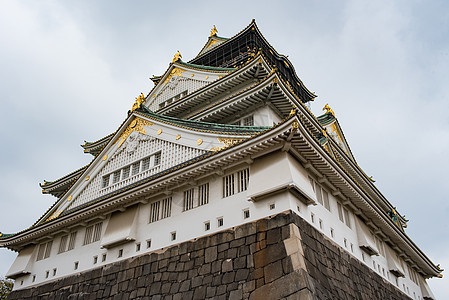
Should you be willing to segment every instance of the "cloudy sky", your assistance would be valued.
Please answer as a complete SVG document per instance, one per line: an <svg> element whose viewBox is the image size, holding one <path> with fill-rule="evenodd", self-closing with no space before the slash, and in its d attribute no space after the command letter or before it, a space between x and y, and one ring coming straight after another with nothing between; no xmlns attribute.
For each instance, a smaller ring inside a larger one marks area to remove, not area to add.
<svg viewBox="0 0 449 300"><path fill-rule="evenodd" d="M48 195L42 195L38 183L56 179L88 163L91 157L82 153L82 142L96 140L114 131L124 119L136 96L147 93L153 86L149 76L161 75L178 49L186 62L194 57L205 43L213 25L217 26L220 36L229 37L235 35L255 18L261 31L278 52L288 56L305 85L319 96L311 107L317 116L327 102L334 110L360 166L376 180L376 185L410 222L406 232L435 263L449 270L449 204L446 199L449 192L449 83L449 9L447 1L285 1L169 2L153 1L14 1L2 0L0 4L0 136L2 143L0 150L0 232L13 233L28 227L36 221L56 199ZM449 279L430 279L430 284L438 299L449 294ZM6 273L16 254L6 249L0 249L0 276Z"/></svg>

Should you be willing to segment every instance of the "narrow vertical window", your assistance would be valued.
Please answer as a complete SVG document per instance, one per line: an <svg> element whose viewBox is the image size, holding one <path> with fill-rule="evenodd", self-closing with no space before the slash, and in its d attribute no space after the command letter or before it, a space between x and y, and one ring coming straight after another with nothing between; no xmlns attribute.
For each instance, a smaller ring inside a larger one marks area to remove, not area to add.
<svg viewBox="0 0 449 300"><path fill-rule="evenodd" d="M102 223L97 223L99 224L95 224L94 229L92 242L94 242L99 241L101 237Z"/></svg>
<svg viewBox="0 0 449 300"><path fill-rule="evenodd" d="M349 211L345 208L343 209L344 213L345 223L349 228L351 228L351 224L349 216Z"/></svg>
<svg viewBox="0 0 449 300"><path fill-rule="evenodd" d="M315 191L318 202L322 205L323 205L323 201L322 197L321 186L319 185L315 182Z"/></svg>
<svg viewBox="0 0 449 300"><path fill-rule="evenodd" d="M238 192L241 192L247 190L247 188L249 180L249 169L247 168L237 173L238 181Z"/></svg>
<svg viewBox="0 0 449 300"><path fill-rule="evenodd" d="M330 207L329 196L328 192L327 191L323 189L322 191L324 206L328 211L331 211Z"/></svg>
<svg viewBox="0 0 449 300"><path fill-rule="evenodd" d="M86 245L91 243L92 239L93 230L93 226L88 226L86 229L84 238L83 245Z"/></svg>
<svg viewBox="0 0 449 300"><path fill-rule="evenodd" d="M110 176L109 174L104 176L103 175L102 182L102 188L104 188L108 186L109 184Z"/></svg>
<svg viewBox="0 0 449 300"><path fill-rule="evenodd" d="M123 256L123 249L119 249L118 254L118 256L119 258Z"/></svg>
<svg viewBox="0 0 449 300"><path fill-rule="evenodd" d="M128 167L123 168L122 175L122 180L128 178L130 176L130 172L131 166L126 166Z"/></svg>
<svg viewBox="0 0 449 300"><path fill-rule="evenodd" d="M146 158L142 161L142 172L148 170L150 166L150 157Z"/></svg>
<svg viewBox="0 0 449 300"><path fill-rule="evenodd" d="M193 188L185 191L184 192L184 211L186 211L192 209L194 204L194 190Z"/></svg>
<svg viewBox="0 0 449 300"><path fill-rule="evenodd" d="M79 262L77 261L75 262L74 263L74 270L77 270L79 266Z"/></svg>
<svg viewBox="0 0 449 300"><path fill-rule="evenodd" d="M147 240L147 248L151 248L151 239L149 240Z"/></svg>
<svg viewBox="0 0 449 300"><path fill-rule="evenodd" d="M132 165L132 174L133 176L139 173L140 166L140 162L140 161L133 164Z"/></svg>
<svg viewBox="0 0 449 300"><path fill-rule="evenodd" d="M224 223L223 218L221 217L217 219L217 227L222 227Z"/></svg>
<svg viewBox="0 0 449 300"><path fill-rule="evenodd" d="M223 178L223 197L227 197L233 195L235 191L234 184L234 174L231 174L224 177Z"/></svg>
<svg viewBox="0 0 449 300"><path fill-rule="evenodd" d="M141 248L141 243L136 243L136 252L139 252Z"/></svg>
<svg viewBox="0 0 449 300"><path fill-rule="evenodd" d="M344 222L343 213L342 206L338 201L337 205L338 211L338 215L341 222Z"/></svg>
<svg viewBox="0 0 449 300"><path fill-rule="evenodd" d="M64 235L63 237L62 235L60 242L58 252L58 254L66 251L66 247L68 236L69 235Z"/></svg>
<svg viewBox="0 0 449 300"><path fill-rule="evenodd" d="M209 183L205 183L207 184L200 185L198 188L198 204L199 206L202 205L209 203Z"/></svg>
<svg viewBox="0 0 449 300"><path fill-rule="evenodd" d="M70 236L68 247L67 249L68 251L74 249L75 245L76 237L77 235L77 231L75 231L71 233Z"/></svg>
<svg viewBox="0 0 449 300"><path fill-rule="evenodd" d="M154 222L159 220L160 212L160 201L155 202L151 203L150 208L150 219L149 223Z"/></svg>
<svg viewBox="0 0 449 300"><path fill-rule="evenodd" d="M162 202L162 212L161 219L166 218L171 216L172 199L170 196L169 198L163 199Z"/></svg>
<svg viewBox="0 0 449 300"><path fill-rule="evenodd" d="M107 257L107 254L103 254L102 257L102 262L105 262Z"/></svg>
<svg viewBox="0 0 449 300"><path fill-rule="evenodd" d="M161 152L159 152L155 154L154 157L154 166L158 166L161 162Z"/></svg>
<svg viewBox="0 0 449 300"><path fill-rule="evenodd" d="M246 219L250 218L250 213L249 209L245 209L243 212L243 218Z"/></svg>
<svg viewBox="0 0 449 300"><path fill-rule="evenodd" d="M44 257L44 259L49 257L51 253L52 243L52 241L48 242L47 241Z"/></svg>
<svg viewBox="0 0 449 300"><path fill-rule="evenodd" d="M45 249L46 245L44 244L40 244L39 246L37 258L36 260L38 261L43 259L44 257Z"/></svg>
<svg viewBox="0 0 449 300"><path fill-rule="evenodd" d="M208 221L204 223L204 227L205 231L211 230L210 229L210 221Z"/></svg>
<svg viewBox="0 0 449 300"><path fill-rule="evenodd" d="M176 239L176 232L171 232L170 237L171 235L171 241L177 240Z"/></svg>
<svg viewBox="0 0 449 300"><path fill-rule="evenodd" d="M115 171L113 174L113 184L114 184L120 181L120 176L121 170L117 170L119 171Z"/></svg>

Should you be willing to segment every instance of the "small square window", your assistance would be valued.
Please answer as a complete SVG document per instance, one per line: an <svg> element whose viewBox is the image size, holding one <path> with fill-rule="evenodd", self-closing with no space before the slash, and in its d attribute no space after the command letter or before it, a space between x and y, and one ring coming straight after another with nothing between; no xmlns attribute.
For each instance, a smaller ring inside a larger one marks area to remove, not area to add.
<svg viewBox="0 0 449 300"><path fill-rule="evenodd" d="M93 264L97 264L98 260L98 256L94 256L93 259Z"/></svg>
<svg viewBox="0 0 449 300"><path fill-rule="evenodd" d="M275 209L275 204L273 203L269 205L270 210L271 210Z"/></svg>
<svg viewBox="0 0 449 300"><path fill-rule="evenodd" d="M106 260L107 254L103 254L102 257L102 262L105 262Z"/></svg>
<svg viewBox="0 0 449 300"><path fill-rule="evenodd" d="M217 227L219 227L223 226L224 222L222 217L221 217L217 219Z"/></svg>
<svg viewBox="0 0 449 300"><path fill-rule="evenodd" d="M210 221L208 221L204 223L204 227L205 231L211 230L210 229Z"/></svg>
<svg viewBox="0 0 449 300"><path fill-rule="evenodd" d="M74 262L74 270L77 270L79 266L79 262L77 261L78 262Z"/></svg>
<svg viewBox="0 0 449 300"><path fill-rule="evenodd" d="M122 257L123 255L123 249L119 249L118 253L118 257Z"/></svg>
<svg viewBox="0 0 449 300"><path fill-rule="evenodd" d="M175 241L176 239L176 232L171 232L171 241Z"/></svg>
<svg viewBox="0 0 449 300"><path fill-rule="evenodd" d="M55 267L53 270L53 276L55 276L57 272L57 270Z"/></svg>
<svg viewBox="0 0 449 300"><path fill-rule="evenodd" d="M141 243L136 243L136 252L139 252L141 248Z"/></svg>
<svg viewBox="0 0 449 300"><path fill-rule="evenodd" d="M250 213L249 209L245 209L243 212L243 216L245 220L246 219L250 218Z"/></svg>
<svg viewBox="0 0 449 300"><path fill-rule="evenodd" d="M147 248L151 248L151 239L149 240L147 240Z"/></svg>

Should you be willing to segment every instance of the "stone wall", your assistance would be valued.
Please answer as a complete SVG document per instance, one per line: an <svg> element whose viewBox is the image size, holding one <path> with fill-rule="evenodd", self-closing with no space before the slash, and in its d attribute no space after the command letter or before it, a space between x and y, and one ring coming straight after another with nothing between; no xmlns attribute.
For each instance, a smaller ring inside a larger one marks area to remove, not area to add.
<svg viewBox="0 0 449 300"><path fill-rule="evenodd" d="M399 290L324 236L294 213L288 212L267 219L263 219L192 241L187 242L154 252L100 267L84 273L67 277L34 287L12 292L8 299L188 299L410 299Z"/></svg>

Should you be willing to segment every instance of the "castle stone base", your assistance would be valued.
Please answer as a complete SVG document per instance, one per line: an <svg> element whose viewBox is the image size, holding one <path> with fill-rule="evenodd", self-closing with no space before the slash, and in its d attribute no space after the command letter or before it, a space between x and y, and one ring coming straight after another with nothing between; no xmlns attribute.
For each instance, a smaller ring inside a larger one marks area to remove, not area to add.
<svg viewBox="0 0 449 300"><path fill-rule="evenodd" d="M8 299L169 299L350 299L410 299L399 290L323 235L294 213L289 211L270 218L260 220L192 241L183 243L151 253L128 259L34 287L12 292Z"/></svg>

